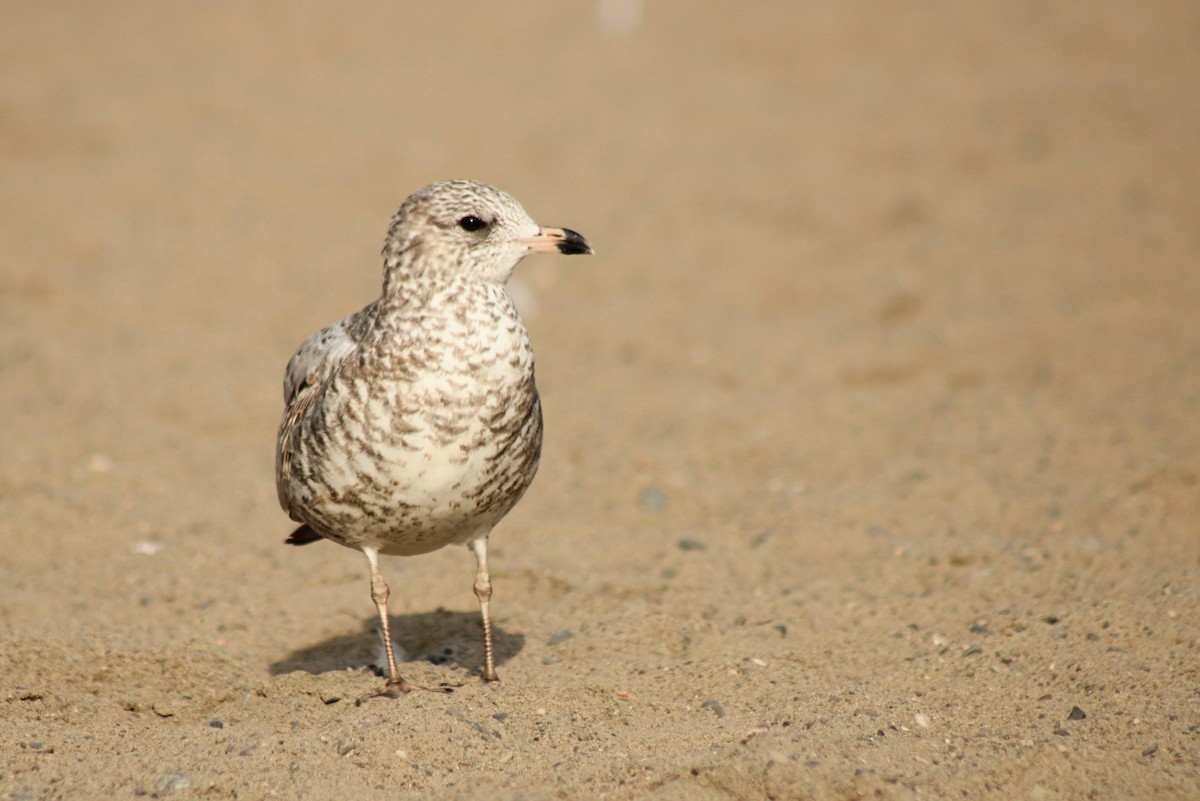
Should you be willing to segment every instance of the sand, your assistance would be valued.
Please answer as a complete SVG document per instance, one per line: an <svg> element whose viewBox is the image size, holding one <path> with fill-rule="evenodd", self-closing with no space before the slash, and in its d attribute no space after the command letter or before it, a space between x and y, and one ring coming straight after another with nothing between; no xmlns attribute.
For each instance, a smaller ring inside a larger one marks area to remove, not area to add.
<svg viewBox="0 0 1200 801"><path fill-rule="evenodd" d="M1193 3L740 4L613 1L598 3L359 5L324 3L101 4L9 3L0 30L0 798L611 799L1200 799L1200 9ZM394 627L411 681L461 683L453 694L356 701L380 687L365 559L328 542L290 549L272 480L283 364L303 337L376 297L385 223L409 191L449 176L487 180L516 195L539 222L579 229L598 249L590 260L528 259L515 285L534 340L548 429L541 472L528 496L491 538L501 682L484 687L471 555L462 548L388 563Z"/></svg>

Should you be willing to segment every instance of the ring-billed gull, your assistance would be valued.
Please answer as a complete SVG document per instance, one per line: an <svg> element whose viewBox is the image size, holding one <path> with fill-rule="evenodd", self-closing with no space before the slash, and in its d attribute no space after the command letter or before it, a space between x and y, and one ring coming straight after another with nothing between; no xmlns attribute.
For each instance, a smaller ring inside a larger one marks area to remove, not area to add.
<svg viewBox="0 0 1200 801"><path fill-rule="evenodd" d="M354 314L315 333L291 357L284 378L285 410L277 438L276 478L280 504L300 525L287 541L298 546L324 538L363 552L369 562L372 598L377 608L387 663L389 692L406 692L412 687L400 676L393 651L387 608L389 589L378 566L380 554L407 556L430 552L450 544L467 544L478 560L474 590L481 607L484 648L483 681L496 681L489 605L491 589L486 556L489 532L528 489L538 466L542 441L542 416L529 337L504 286L519 261L529 253L591 254L589 242L570 229L539 227L510 195L482 183L454 180L430 185L407 198L392 219L383 249L384 269L382 296Z"/></svg>

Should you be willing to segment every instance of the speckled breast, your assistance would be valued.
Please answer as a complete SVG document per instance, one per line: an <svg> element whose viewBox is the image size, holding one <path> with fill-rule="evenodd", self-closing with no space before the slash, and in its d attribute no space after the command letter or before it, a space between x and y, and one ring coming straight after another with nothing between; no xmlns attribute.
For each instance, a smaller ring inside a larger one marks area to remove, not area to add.
<svg viewBox="0 0 1200 801"><path fill-rule="evenodd" d="M447 302L423 307L418 317L408 314L381 326L339 370L303 422L293 459L296 480L291 499L295 511L323 536L351 547L372 546L387 554L408 555L422 553L484 534L517 503L532 481L540 458L542 419L529 340L506 293L475 297L455 295Z"/></svg>

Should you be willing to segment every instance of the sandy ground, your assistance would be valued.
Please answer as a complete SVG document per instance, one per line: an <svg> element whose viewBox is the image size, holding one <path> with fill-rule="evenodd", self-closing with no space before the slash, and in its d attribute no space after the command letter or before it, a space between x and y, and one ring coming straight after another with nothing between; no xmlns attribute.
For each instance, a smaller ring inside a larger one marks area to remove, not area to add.
<svg viewBox="0 0 1200 801"><path fill-rule="evenodd" d="M479 4L131 4L7 3L0 33L0 799L233 798L635 799L1200 798L1200 10L1196 3L729 4L612 0L601 3ZM411 681L464 683L454 694L354 701L377 688L373 613L363 557L328 542L293 550L272 481L283 364L305 335L376 297L385 222L404 195L430 181L462 175L509 189L540 222L580 229L598 248L594 259L528 259L516 279L536 348L547 419L546 451L535 487L492 537L502 682L483 687L472 559L462 548L388 563L394 624Z"/></svg>

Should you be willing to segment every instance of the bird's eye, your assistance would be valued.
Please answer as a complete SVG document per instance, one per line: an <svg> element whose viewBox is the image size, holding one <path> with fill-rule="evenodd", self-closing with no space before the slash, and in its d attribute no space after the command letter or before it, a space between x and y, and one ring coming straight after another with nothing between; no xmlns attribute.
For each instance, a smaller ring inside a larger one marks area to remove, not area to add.
<svg viewBox="0 0 1200 801"><path fill-rule="evenodd" d="M471 232L475 232L487 227L488 223L482 219L474 215L468 215L463 217L458 221L458 225L465 230Z"/></svg>

